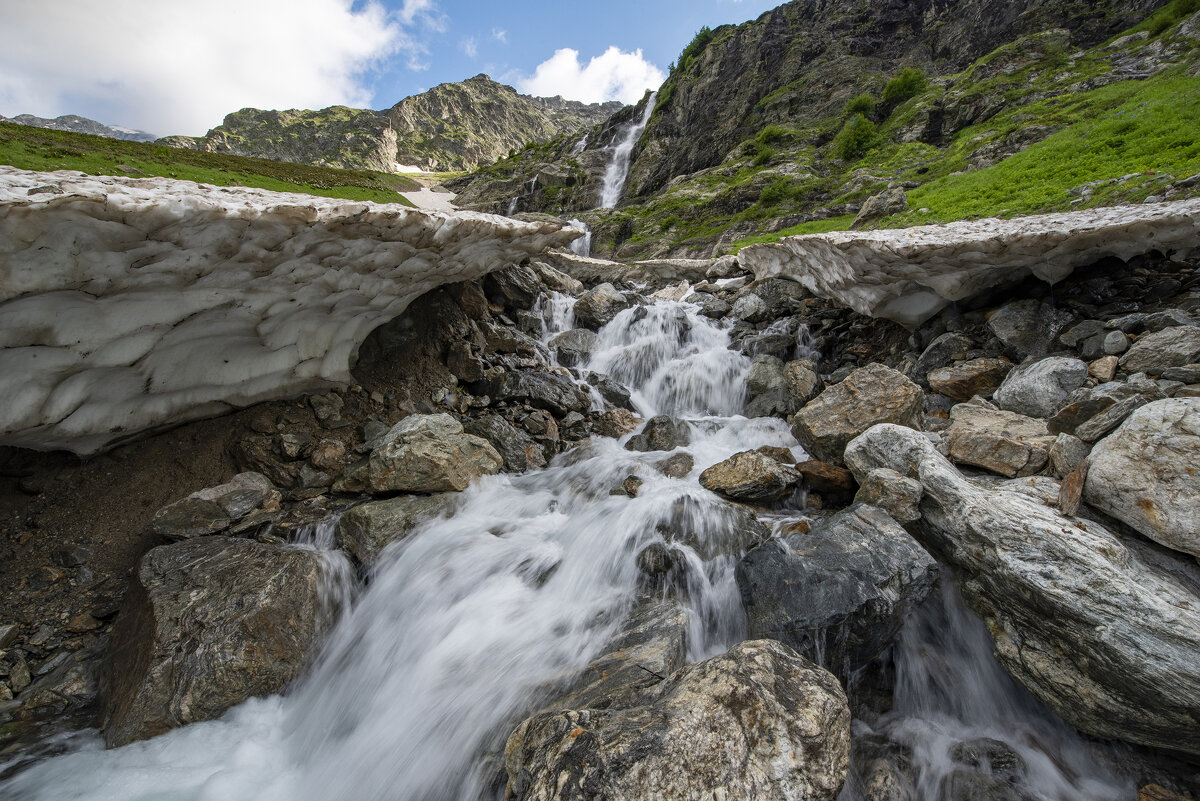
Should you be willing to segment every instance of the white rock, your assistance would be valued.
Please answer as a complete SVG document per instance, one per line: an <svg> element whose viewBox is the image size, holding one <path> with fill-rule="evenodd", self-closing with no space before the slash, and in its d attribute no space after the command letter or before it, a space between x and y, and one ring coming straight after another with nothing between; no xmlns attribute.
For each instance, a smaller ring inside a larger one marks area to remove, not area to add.
<svg viewBox="0 0 1200 801"><path fill-rule="evenodd" d="M339 200L237 187L218 188L160 178L134 179L86 176L75 172L37 173L0 166L0 403L0 443L38 449L64 449L87 455L136 433L271 399L348 383L358 347L370 331L401 313L413 299L440 285L472 279L569 241L573 234L558 226L474 213L424 213L396 205ZM25 194L30 187L60 185L64 194Z"/></svg>
<svg viewBox="0 0 1200 801"><path fill-rule="evenodd" d="M895 230L839 232L788 237L777 243L750 246L739 251L739 261L760 280L776 276L796 280L818 296L835 300L863 314L890 319L915 327L953 301L963 300L998 284L1015 282L1030 274L1054 284L1078 268L1110 255L1125 259L1156 249L1165 252L1194 250L1200 240L1200 198L1159 204L1104 208L1009 219L988 219Z"/></svg>
<svg viewBox="0 0 1200 801"><path fill-rule="evenodd" d="M1088 365L1081 360L1067 357L1051 357L1023 364L1011 371L993 395L993 401L1003 409L1031 417L1048 418L1056 414L1073 392L1086 382L1088 375Z"/></svg>

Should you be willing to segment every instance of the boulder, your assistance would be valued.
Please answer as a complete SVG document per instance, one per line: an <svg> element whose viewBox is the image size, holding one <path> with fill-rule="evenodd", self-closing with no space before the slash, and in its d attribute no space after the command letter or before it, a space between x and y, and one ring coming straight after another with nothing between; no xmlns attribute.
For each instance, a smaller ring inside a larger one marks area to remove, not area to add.
<svg viewBox="0 0 1200 801"><path fill-rule="evenodd" d="M851 226L851 230L857 230L872 221L905 211L908 206L908 196L902 187L893 187L867 198Z"/></svg>
<svg viewBox="0 0 1200 801"><path fill-rule="evenodd" d="M184 724L212 719L251 697L280 693L301 673L317 640L332 622L333 611L323 599L324 561L316 552L227 537L206 537L151 549L142 560L114 628L102 684L104 737L110 748L157 735Z"/></svg>
<svg viewBox="0 0 1200 801"><path fill-rule="evenodd" d="M1075 428L1074 433L1078 438L1087 443L1093 443L1103 438L1125 421L1134 411L1148 403L1149 399L1144 396L1137 395L1118 400Z"/></svg>
<svg viewBox="0 0 1200 801"><path fill-rule="evenodd" d="M751 638L768 638L780 641L846 679L879 656L893 641L906 615L926 597L937 581L937 562L884 510L858 503L804 534L768 542L750 551L738 564L736 577L748 619L748 633Z"/></svg>
<svg viewBox="0 0 1200 801"><path fill-rule="evenodd" d="M1056 438L1049 452L1051 471L1057 478L1061 479L1072 473L1089 454L1091 449L1089 445L1073 435L1060 433Z"/></svg>
<svg viewBox="0 0 1200 801"><path fill-rule="evenodd" d="M641 432L631 438L625 445L626 450L645 452L658 451L668 451L689 444L691 440L690 428L686 422L669 416L662 415L650 419Z"/></svg>
<svg viewBox="0 0 1200 801"><path fill-rule="evenodd" d="M406 539L421 522L447 514L453 507L458 496L454 493L444 493L431 496L404 496L361 504L352 508L339 518L336 530L337 545L345 550L360 564L369 568L375 566L386 545Z"/></svg>
<svg viewBox="0 0 1200 801"><path fill-rule="evenodd" d="M488 274L483 281L483 286L486 296L497 303L503 308L514 310L528 310L532 308L542 290L538 275L529 267L521 265L512 265Z"/></svg>
<svg viewBox="0 0 1200 801"><path fill-rule="evenodd" d="M855 504L866 504L880 508L898 522L904 525L920 518L919 502L924 491L919 482L886 468L872 470L866 475L854 499Z"/></svg>
<svg viewBox="0 0 1200 801"><path fill-rule="evenodd" d="M508 371L486 382L485 394L496 400L527 402L536 408L548 411L559 418L573 411L583 413L590 409L590 398L572 381L559 373L535 371Z"/></svg>
<svg viewBox="0 0 1200 801"><path fill-rule="evenodd" d="M596 340L596 334L585 328L579 328L566 331L549 340L549 347L555 352L558 362L562 365L568 367L574 367L588 362Z"/></svg>
<svg viewBox="0 0 1200 801"><path fill-rule="evenodd" d="M699 479L702 486L711 491L730 499L759 502L771 502L781 499L792 491L800 482L800 474L794 469L778 462L756 451L744 451L708 468L701 473Z"/></svg>
<svg viewBox="0 0 1200 801"><path fill-rule="evenodd" d="M793 434L812 456L822 461L840 463L845 446L854 438L875 424L887 422L920 428L925 396L918 386L898 372L880 364L872 364L854 371L842 382L826 389L796 414L792 429Z"/></svg>
<svg viewBox="0 0 1200 801"><path fill-rule="evenodd" d="M1000 488L984 487L963 477L923 436L899 426L879 425L849 445L845 461L863 479L872 469L889 468L922 482L921 520L912 525L916 537L959 572L965 599L984 618L995 640L997 660L1023 685L1069 723L1090 734L1200 756L1200 663L1195 656L1200 648L1200 605L1186 573L1196 574L1194 561L1127 545L1096 522L1071 520L1038 500Z"/></svg>
<svg viewBox="0 0 1200 801"><path fill-rule="evenodd" d="M613 320L620 312L635 305L636 301L631 297L618 292L611 283L603 283L579 296L574 308L575 319L578 325L596 331Z"/></svg>
<svg viewBox="0 0 1200 801"><path fill-rule="evenodd" d="M749 323L758 323L769 319L769 311L765 302L756 293L749 292L740 296L733 304L730 314L733 318Z"/></svg>
<svg viewBox="0 0 1200 801"><path fill-rule="evenodd" d="M1120 360L1120 368L1129 373L1143 372L1153 375L1159 375L1166 370L1196 363L1200 358L1200 328L1188 325L1168 327L1156 332L1145 335L1138 339Z"/></svg>
<svg viewBox="0 0 1200 801"><path fill-rule="evenodd" d="M936 337L921 354L911 372L912 379L919 384L928 386L928 376L932 371L966 360L968 354L977 347L972 340L960 333L948 332Z"/></svg>
<svg viewBox="0 0 1200 801"><path fill-rule="evenodd" d="M683 545L694 551L705 563L721 556L739 556L748 550L770 539L772 535L771 528L762 522L747 508L738 504L728 503L708 497L702 499L685 496L673 504L666 516L655 525L656 532L670 545Z"/></svg>
<svg viewBox="0 0 1200 801"><path fill-rule="evenodd" d="M541 713L524 721L510 736L504 753L509 779L505 797L511 801L580 801L601 798L611 801L678 801L709 797L719 787L726 797L774 801L798 799L834 801L847 774L850 736L848 703L835 677L778 643L767 640L740 643L724 654L687 667L657 688L653 698L642 706L621 710L582 709Z"/></svg>
<svg viewBox="0 0 1200 801"><path fill-rule="evenodd" d="M823 383L812 363L804 360L795 360L784 364L784 375L788 392L789 408L794 412L802 408L823 391L824 387Z"/></svg>
<svg viewBox="0 0 1200 801"><path fill-rule="evenodd" d="M1044 356L1052 350L1060 334L1073 318L1071 314L1035 300L1030 299L1009 303L991 314L987 322L988 329L1004 344L1010 353L1021 359Z"/></svg>
<svg viewBox="0 0 1200 801"><path fill-rule="evenodd" d="M468 434L485 439L501 454L505 471L517 473L545 466L546 460L542 447L530 435L514 426L500 415L490 414L483 417L467 421L463 425L464 431Z"/></svg>
<svg viewBox="0 0 1200 801"><path fill-rule="evenodd" d="M1031 417L1048 418L1056 414L1075 390L1083 386L1088 377L1087 363L1077 359L1064 357L1051 357L1019 365L1009 373L994 395L994 402L1002 409Z"/></svg>
<svg viewBox="0 0 1200 801"><path fill-rule="evenodd" d="M392 427L370 454L368 466L369 487L375 492L434 492L461 491L479 477L499 472L504 463L503 458L487 440L465 433L462 425L448 414L412 415Z"/></svg>
<svg viewBox="0 0 1200 801"><path fill-rule="evenodd" d="M654 468L667 477L679 479L685 478L694 469L694 459L691 454L684 452L679 452L654 463Z"/></svg>
<svg viewBox="0 0 1200 801"><path fill-rule="evenodd" d="M1054 439L1044 421L1014 413L973 404L959 404L952 409L950 415L951 425L944 434L950 457L956 463L974 466L1009 477L1035 475L1046 466Z"/></svg>
<svg viewBox="0 0 1200 801"><path fill-rule="evenodd" d="M1012 363L1005 360L992 358L978 358L929 371L927 379L932 392L943 395L957 401L966 401L976 396L990 397L1013 369Z"/></svg>
<svg viewBox="0 0 1200 801"><path fill-rule="evenodd" d="M266 508L277 509L282 496L265 476L256 472L245 472L234 476L229 482L201 490L158 510L152 519L151 526L156 533L170 540L180 540L220 532L255 510Z"/></svg>
<svg viewBox="0 0 1200 801"><path fill-rule="evenodd" d="M746 379L746 385L749 398L744 415L751 418L771 416L777 414L785 416L796 411L795 407L789 410L789 394L783 361L777 357L769 355L758 355L753 357L751 368Z"/></svg>
<svg viewBox="0 0 1200 801"><path fill-rule="evenodd" d="M640 420L626 409L620 408L607 411L595 418L593 425L593 431L600 436L619 438L634 431L640 424Z"/></svg>
<svg viewBox="0 0 1200 801"><path fill-rule="evenodd" d="M1092 450L1084 497L1088 504L1127 524L1142 534L1168 547L1200 557L1200 472L1200 398L1162 400L1143 406L1132 414L1117 431L1099 442Z"/></svg>
<svg viewBox="0 0 1200 801"><path fill-rule="evenodd" d="M844 505L849 503L858 489L858 485L850 471L842 467L817 460L807 460L794 465L801 478L801 487L808 492L820 495L825 501L834 505Z"/></svg>

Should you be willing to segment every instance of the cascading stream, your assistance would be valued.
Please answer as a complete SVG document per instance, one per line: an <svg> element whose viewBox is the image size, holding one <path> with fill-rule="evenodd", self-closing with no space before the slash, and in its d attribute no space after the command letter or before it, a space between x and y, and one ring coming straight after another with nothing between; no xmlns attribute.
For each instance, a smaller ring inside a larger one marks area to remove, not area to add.
<svg viewBox="0 0 1200 801"><path fill-rule="evenodd" d="M149 741L106 752L94 737L75 752L34 765L3 788L7 799L187 799L191 801L293 801L307 799L454 801L494 797L501 784L495 759L509 731L611 639L636 600L639 577L635 555L670 529L690 531L697 549L674 543L685 564L686 598L691 610L689 656L697 660L722 651L744 637L744 619L733 573L736 555L719 555L705 561L696 553L729 529L733 510L697 484L700 470L741 450L766 445L796 447L783 420L728 418L741 410L749 359L728 349L728 333L684 303L658 303L625 311L600 332L590 369L636 383L636 404L644 414L666 413L693 418L694 471L684 479L667 478L649 466L665 454L628 452L617 440L601 439L557 459L549 468L517 476L488 476L462 494L451 517L427 522L384 554L369 583L331 635L309 676L287 696L248 701L216 721L190 725ZM553 295L540 305L548 337L571 324L571 299ZM632 473L645 481L636 498L611 496L610 490ZM318 530L303 547L329 544Z"/></svg>

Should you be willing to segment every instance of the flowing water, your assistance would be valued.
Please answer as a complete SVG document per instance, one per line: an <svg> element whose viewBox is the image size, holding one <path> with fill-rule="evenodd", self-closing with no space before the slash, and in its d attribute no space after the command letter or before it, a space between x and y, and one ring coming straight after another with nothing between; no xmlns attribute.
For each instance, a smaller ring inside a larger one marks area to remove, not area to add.
<svg viewBox="0 0 1200 801"><path fill-rule="evenodd" d="M570 245L570 249L578 255L585 257L589 257L591 253L592 233L587 224L580 220L572 218L568 222L568 227L584 232L584 236L573 241Z"/></svg>
<svg viewBox="0 0 1200 801"><path fill-rule="evenodd" d="M639 120L629 123L612 149L612 159L604 175L599 208L606 209L615 208L624 190L630 166L632 152L645 129L655 106L658 92L654 91L648 98L644 112Z"/></svg>
<svg viewBox="0 0 1200 801"><path fill-rule="evenodd" d="M729 349L729 333L687 303L659 302L623 311L600 332L587 371L601 372L629 386L640 415L671 414L690 420L695 468L682 480L665 477L650 466L665 454L626 451L619 441L599 438L558 458L547 468L525 474L486 477L461 494L451 516L423 523L409 538L388 548L365 585L356 586L343 557L333 552L333 521L306 531L295 547L316 549L330 564L330 594L342 614L310 673L287 695L251 700L214 721L187 726L151 740L106 752L95 733L70 741L73 752L41 762L0 786L0 798L11 799L118 801L475 801L503 796L497 756L510 729L599 652L629 613L638 591L637 553L681 526L695 534L695 550L682 544L690 619L689 660L706 658L745 638L745 622L733 573L736 557L707 547L723 535L733 511L697 483L701 470L739 451L766 445L789 447L804 456L782 419L740 417L750 359ZM894 710L859 733L886 737L911 751L921 799L940 799L950 771L948 749L961 740L989 736L1011 744L1028 766L1030 798L1115 800L1118 783L1091 762L1077 735L1022 696L993 661L983 625L951 602L931 605L908 625L897 648L898 686ZM545 339L573 326L573 299L552 293L538 302ZM613 496L609 491L633 473L645 481L636 498ZM853 781L844 799L859 799Z"/></svg>

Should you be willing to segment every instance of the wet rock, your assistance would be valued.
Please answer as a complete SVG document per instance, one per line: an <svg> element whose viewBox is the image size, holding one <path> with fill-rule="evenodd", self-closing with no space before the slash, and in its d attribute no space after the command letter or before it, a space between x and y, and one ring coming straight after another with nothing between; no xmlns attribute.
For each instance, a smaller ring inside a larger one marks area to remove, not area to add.
<svg viewBox="0 0 1200 801"><path fill-rule="evenodd" d="M680 452L672 455L655 463L654 467L665 476L678 479L684 478L694 469L694 459L690 453Z"/></svg>
<svg viewBox="0 0 1200 801"><path fill-rule="evenodd" d="M756 451L744 451L704 470L699 477L701 485L707 489L730 499L763 502L773 502L789 494L800 482L800 473Z"/></svg>
<svg viewBox="0 0 1200 801"><path fill-rule="evenodd" d="M673 572L682 562L678 549L673 548L663 543L654 542L647 546L638 553L636 561L640 573L656 584L664 577Z"/></svg>
<svg viewBox="0 0 1200 801"><path fill-rule="evenodd" d="M842 467L817 460L807 460L794 465L801 478L801 487L807 491L817 493L828 503L837 506L848 504L858 489L858 485L850 471Z"/></svg>
<svg viewBox="0 0 1200 801"><path fill-rule="evenodd" d="M525 371L508 371L486 383L485 394L495 399L507 401L524 401L537 408L546 410L560 418L571 411L586 412L590 406L590 399L575 383L565 376L549 372Z"/></svg>
<svg viewBox="0 0 1200 801"><path fill-rule="evenodd" d="M487 440L500 454L504 463L504 471L518 473L545 466L546 460L541 446L530 436L510 423L499 415L492 414L468 421L463 424L464 431L469 434Z"/></svg>
<svg viewBox="0 0 1200 801"><path fill-rule="evenodd" d="M912 379L919 384L927 385L929 373L936 369L943 368L967 359L967 354L975 348L974 342L961 333L949 332L936 337L921 354L911 372Z"/></svg>
<svg viewBox="0 0 1200 801"><path fill-rule="evenodd" d="M695 292L685 298L686 302L693 303L701 307L699 312L702 316L712 319L719 319L725 317L731 310L730 304L718 297L706 292Z"/></svg>
<svg viewBox="0 0 1200 801"><path fill-rule="evenodd" d="M738 564L737 579L748 618L749 637L778 639L810 659L821 659L823 665L844 679L879 656L893 641L905 616L928 595L937 578L937 564L905 530L882 509L857 503L804 534L771 541L749 552Z"/></svg>
<svg viewBox="0 0 1200 801"><path fill-rule="evenodd" d="M745 506L719 501L702 502L692 497L684 497L674 504L668 516L656 525L656 530L667 543L682 545L692 549L705 562L720 556L739 555L771 538L771 528L763 523Z"/></svg>
<svg viewBox="0 0 1200 801"><path fill-rule="evenodd" d="M1048 464L1050 448L1055 442L1044 421L1001 410L996 410L972 404L960 404L951 409L951 424L945 435L950 457L956 463L974 466L1009 477L1035 475Z"/></svg>
<svg viewBox="0 0 1200 801"><path fill-rule="evenodd" d="M601 653L573 681L569 690L544 708L548 710L567 709L623 709L637 704L648 689L662 682L686 664L689 611L675 601L642 602L630 615L613 638L602 648ZM651 569L669 572L670 566L656 565Z"/></svg>
<svg viewBox="0 0 1200 801"><path fill-rule="evenodd" d="M142 560L112 635L102 687L105 739L110 748L157 735L183 724L212 719L249 698L279 692L299 676L317 639L330 623L332 613L321 600L323 564L317 553L235 538L207 537L151 549Z"/></svg>
<svg viewBox="0 0 1200 801"><path fill-rule="evenodd" d="M229 482L199 491L160 509L155 514L150 526L156 533L170 540L186 539L220 532L252 511L269 506L277 509L281 496L266 477L256 471L237 474Z"/></svg>
<svg viewBox="0 0 1200 801"><path fill-rule="evenodd" d="M559 363L567 367L573 367L586 362L590 358L596 339L596 334L584 328L570 330L557 335L549 341L549 347L556 353L556 357Z"/></svg>
<svg viewBox="0 0 1200 801"><path fill-rule="evenodd" d="M1101 441L1093 448L1090 458L1091 465L1084 493L1088 504L1129 525L1144 535L1170 548L1200 557L1200 508L1196 501L1200 496L1200 478L1195 467L1200 463L1200 398L1163 400L1144 406L1132 414L1116 432Z"/></svg>
<svg viewBox="0 0 1200 801"><path fill-rule="evenodd" d="M928 382L932 391L958 401L966 401L977 395L983 397L990 397L1013 369L1012 363L1001 359L987 358L977 358L947 367L939 368L928 373Z"/></svg>
<svg viewBox="0 0 1200 801"><path fill-rule="evenodd" d="M574 315L578 325L596 331L613 320L620 312L635 305L636 301L631 297L618 292L611 283L603 283L580 295L574 307Z"/></svg>
<svg viewBox="0 0 1200 801"><path fill-rule="evenodd" d="M994 394L994 402L1002 409L1031 417L1050 418L1065 404L1072 393L1086 382L1088 375L1087 364L1077 359L1062 357L1051 357L1021 365L1011 371Z"/></svg>
<svg viewBox="0 0 1200 801"><path fill-rule="evenodd" d="M1168 369L1193 364L1200 360L1200 328L1192 326L1174 326L1140 337L1120 360L1120 368L1129 373L1143 372L1156 376Z"/></svg>
<svg viewBox="0 0 1200 801"><path fill-rule="evenodd" d="M503 465L503 458L487 440L466 433L459 422L447 414L432 415L412 415L394 426L369 456L368 478L371 489L378 492L432 492L461 491L481 476L497 473Z"/></svg>
<svg viewBox="0 0 1200 801"><path fill-rule="evenodd" d="M1052 475L1061 479L1072 473L1089 454L1091 449L1089 445L1073 435L1061 433L1056 437L1049 454Z"/></svg>
<svg viewBox="0 0 1200 801"><path fill-rule="evenodd" d="M756 294L751 292L741 296L734 302L730 314L733 318L750 323L758 323L769 319L769 312L766 303Z"/></svg>
<svg viewBox="0 0 1200 801"><path fill-rule="evenodd" d="M843 450L848 442L875 424L887 422L919 428L926 396L918 386L898 372L880 364L872 364L853 372L841 383L828 388L796 414L792 432L813 458L840 464Z"/></svg>
<svg viewBox="0 0 1200 801"><path fill-rule="evenodd" d="M629 391L619 383L598 373L590 372L587 376L587 383L598 391L603 399L615 407L632 411L631 396Z"/></svg>
<svg viewBox="0 0 1200 801"><path fill-rule="evenodd" d="M338 544L363 566L372 567L377 563L384 547L407 538L418 525L428 520L446 515L453 509L457 496L454 492L429 496L404 496L361 504L343 514L337 524L336 535Z"/></svg>
<svg viewBox="0 0 1200 801"><path fill-rule="evenodd" d="M593 431L600 436L619 438L635 430L641 421L626 409L614 409L603 413L594 420Z"/></svg>
<svg viewBox="0 0 1200 801"><path fill-rule="evenodd" d="M746 406L745 415L752 418L776 415L786 415L796 412L795 408L789 409L789 393L782 360L774 356L766 355L758 355L753 358L751 368L746 380L747 391L750 399Z"/></svg>
<svg viewBox="0 0 1200 801"><path fill-rule="evenodd" d="M489 273L483 280L484 294L503 308L513 310L530 310L543 289L538 277L530 267L519 265L512 265L506 268Z"/></svg>
<svg viewBox="0 0 1200 801"><path fill-rule="evenodd" d="M922 482L921 520L913 525L919 540L963 574L962 588L967 602L983 616L995 640L997 658L1009 673L1068 722L1087 733L1195 755L1200 754L1200 732L1194 724L1200 712L1200 665L1194 657L1200 645L1200 616L1193 587L1185 577L1196 568L1191 558L1129 547L1096 522L1076 523L1038 500L1014 492L981 486L960 475L923 436L896 425L876 426L848 446L845 459L857 476L885 466Z"/></svg>
<svg viewBox="0 0 1200 801"><path fill-rule="evenodd" d="M612 801L641 801L645 799L693 799L709 796L717 786L732 798L780 801L799 798L832 801L841 789L848 763L850 714L844 694L834 677L774 641L744 642L721 655L687 667L657 688L652 702L625 710L570 710L538 714L524 721L510 737L504 753L509 779L506 796L511 801L581 801L600 797Z"/></svg>
<svg viewBox="0 0 1200 801"><path fill-rule="evenodd" d="M795 360L784 364L784 376L789 395L789 407L794 411L798 411L822 392L824 388L823 382L811 363L803 360Z"/></svg>
<svg viewBox="0 0 1200 801"><path fill-rule="evenodd" d="M1034 300L1022 300L1005 305L991 315L987 322L988 329L1004 344L1011 354L1022 360L1030 356L1037 357L1044 356L1051 351L1061 332L1073 319L1071 314Z"/></svg>
<svg viewBox="0 0 1200 801"><path fill-rule="evenodd" d="M630 439L625 446L627 450L643 452L668 451L689 444L691 440L690 428L686 422L669 416L662 415L650 419L641 432Z"/></svg>
<svg viewBox="0 0 1200 801"><path fill-rule="evenodd" d="M1157 784L1151 784L1143 787L1139 790L1137 801L1192 801L1189 797L1181 795Z"/></svg>
<svg viewBox="0 0 1200 801"><path fill-rule="evenodd" d="M923 491L919 482L886 468L871 470L866 476L854 499L855 504L865 504L880 508L896 521L902 524L916 521L920 516L919 505Z"/></svg>

